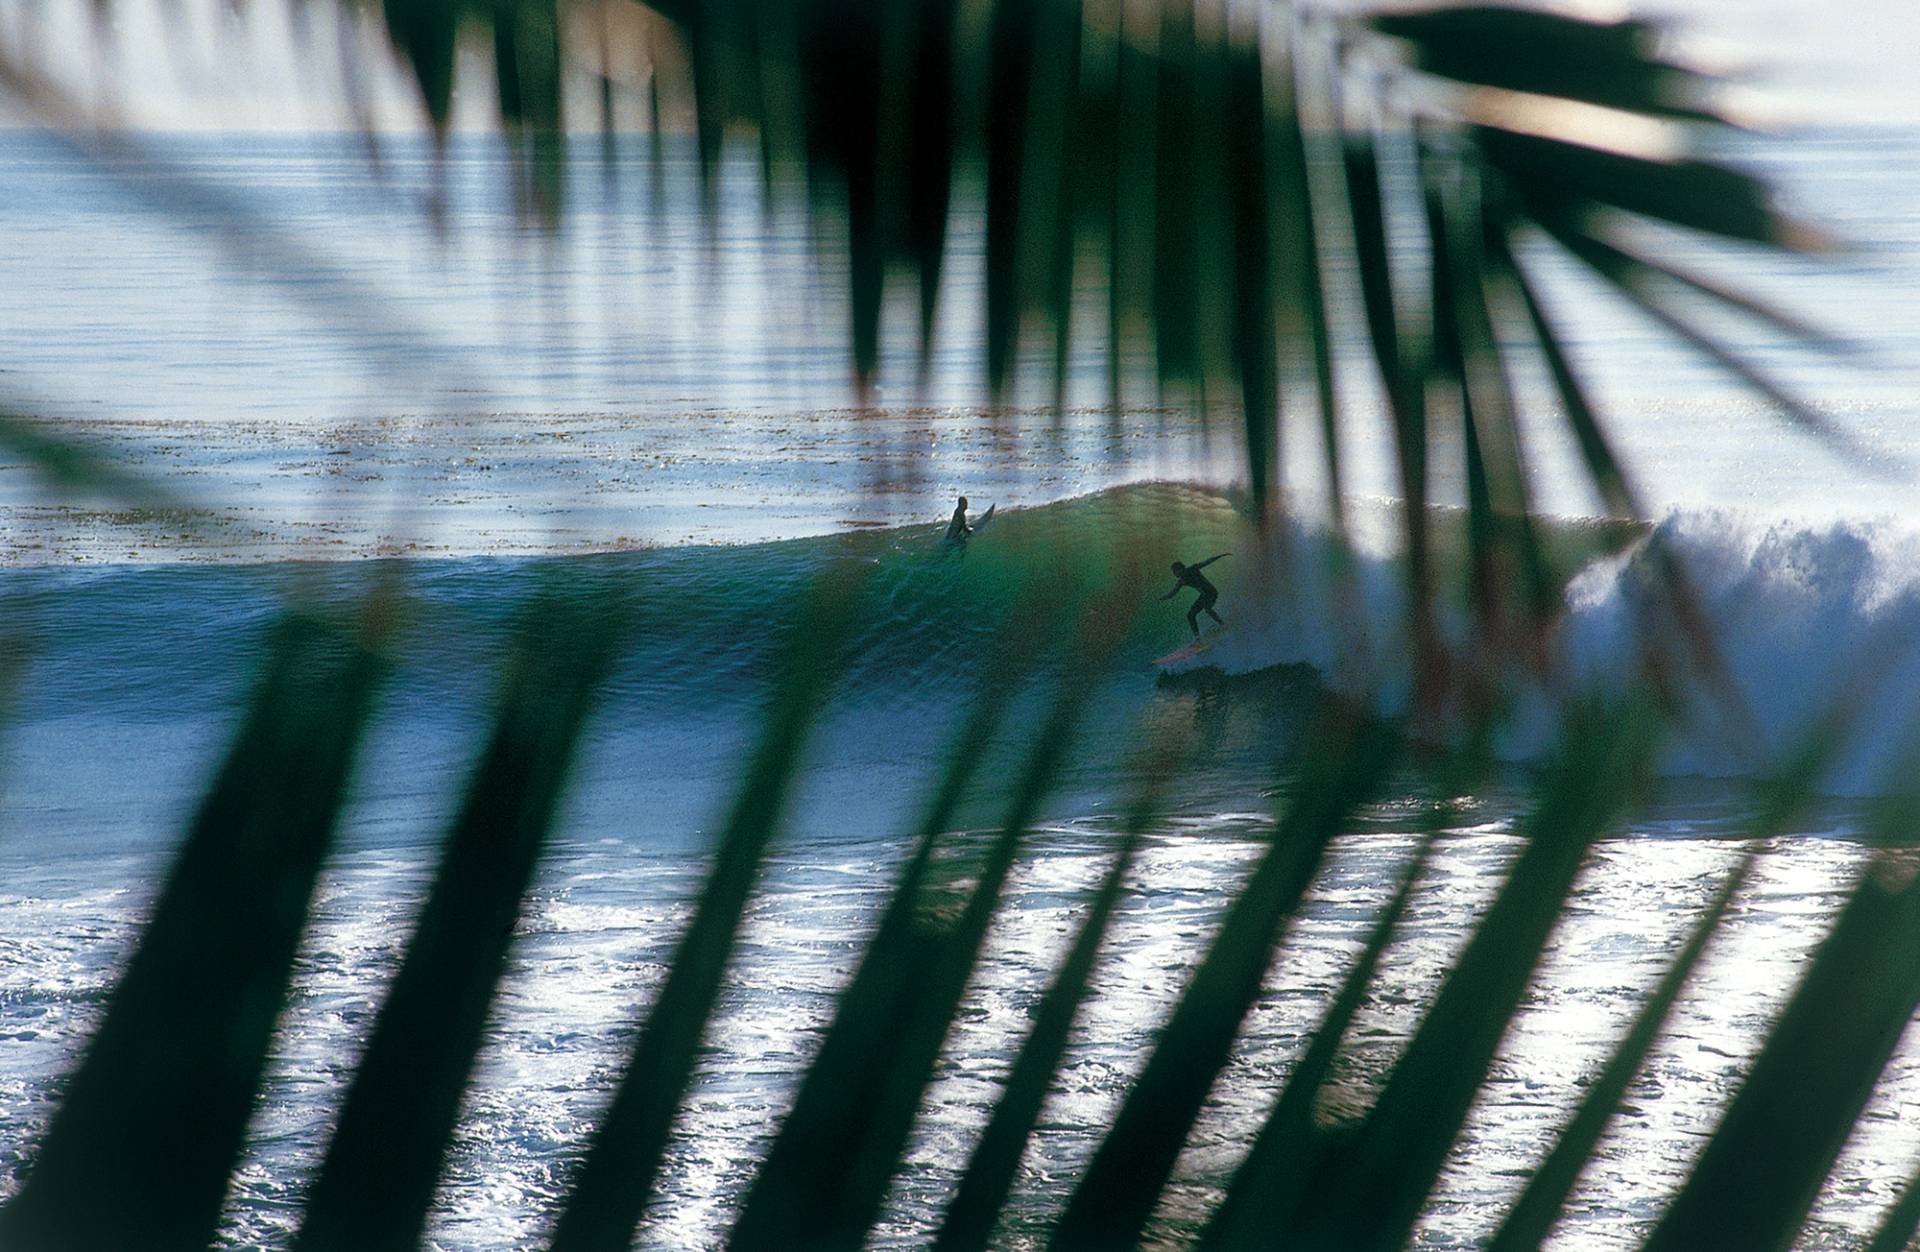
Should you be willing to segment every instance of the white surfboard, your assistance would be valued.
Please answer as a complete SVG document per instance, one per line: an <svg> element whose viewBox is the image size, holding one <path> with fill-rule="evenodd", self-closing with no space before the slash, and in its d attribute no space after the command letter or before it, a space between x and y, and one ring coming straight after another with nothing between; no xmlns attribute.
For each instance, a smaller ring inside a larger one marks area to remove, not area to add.
<svg viewBox="0 0 1920 1252"><path fill-rule="evenodd" d="M993 518L997 507L996 503L970 521L969 526L969 533L946 539L949 544L964 544L972 535L985 527Z"/></svg>

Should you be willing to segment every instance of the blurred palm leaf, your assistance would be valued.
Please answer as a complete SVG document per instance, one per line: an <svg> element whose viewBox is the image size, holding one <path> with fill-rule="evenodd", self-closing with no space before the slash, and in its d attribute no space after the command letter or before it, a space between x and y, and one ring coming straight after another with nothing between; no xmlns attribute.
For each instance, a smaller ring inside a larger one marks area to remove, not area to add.
<svg viewBox="0 0 1920 1252"><path fill-rule="evenodd" d="M1726 115L1704 75L1661 56L1656 27L1531 9L1461 5L1331 17L1311 9L1063 0L997 5L665 0L654 7L685 38L708 177L733 132L757 133L773 196L796 168L820 230L846 247L853 374L864 389L880 369L889 283L911 282L924 364L956 202L985 205L987 385L1004 400L1038 349L1062 398L1079 267L1091 257L1102 277L1112 406L1143 385L1231 422L1260 520L1286 506L1283 415L1299 396L1318 408L1325 478L1340 516L1339 311L1357 300L1401 474L1414 663L1423 707L1467 716L1402 725L1334 696L1286 761L1276 828L1050 1234L1059 1247L1131 1247L1147 1236L1200 1110L1331 846L1402 777L1450 777L1407 746L1437 726L1482 750L1516 670L1552 673L1551 628L1565 576L1537 530L1511 345L1539 351L1600 499L1626 518L1640 514L1632 478L1530 274L1534 244L1557 246L1824 438L1834 429L1677 310L1674 291L1709 299L1819 348L1835 345L1799 320L1627 244L1622 221L1649 220L1743 244L1814 250L1831 241L1776 211L1762 182L1698 154ZM240 731L0 1232L20 1249L202 1247L212 1238L379 671L376 649L352 630L300 618L286 627ZM1365 1117L1326 1126L1313 1110L1357 1006L1392 977L1380 963L1425 862L1418 851L1210 1221L1172 1235L1217 1246L1395 1247L1406 1244L1595 841L1631 815L1676 702L1656 686L1567 704L1562 758L1540 777L1524 850ZM584 591L531 608L494 727L308 1200L304 1247L417 1247L527 890L617 634ZM925 808L929 815L782 1131L757 1169L732 1236L739 1245L856 1248L868 1237L1036 808L1056 777L1099 658L1130 621L1126 578L1067 649L1064 680L954 913L933 864L983 743L1033 659L1014 656L994 673ZM1920 996L1920 896L1890 852L1870 866L1650 1247L1787 1246ZM556 1247L624 1248L645 1210L766 857L858 602L857 577L836 572L801 613L706 885L558 1215ZM528 213L559 219L567 29L581 10L549 0L387 0L379 14L436 130L450 126L463 38L485 36L501 122L514 134ZM1016 1191L1018 1164L1158 797L1149 785L1118 844L940 1229L944 1247L985 1246ZM1507 1222L1501 1247L1538 1245L1742 880L1742 867L1713 899ZM1471 639L1448 638L1428 512L1453 454L1464 466ZM120 473L6 420L0 439L58 478L130 491ZM1818 779L1792 770L1755 825L1770 834ZM43 83L6 61L0 86L71 125ZM1875 1244L1905 1242L1920 1209L1910 1188ZM1879 833L1910 839L1911 805L1889 804ZM1672 621L1698 620L1674 572Z"/></svg>
<svg viewBox="0 0 1920 1252"><path fill-rule="evenodd" d="M1405 866L1398 887L1376 919L1360 956L1355 960L1320 1023L1307 1051L1293 1070L1203 1232L1198 1246L1210 1250L1266 1246L1275 1230L1296 1211L1329 1138L1314 1122L1314 1111L1350 1023L1371 990L1378 965L1401 920L1433 852L1434 840L1430 832Z"/></svg>
<svg viewBox="0 0 1920 1252"><path fill-rule="evenodd" d="M821 588L796 625L780 669L784 679L766 718L765 728L718 849L715 865L692 919L681 938L667 979L652 1007L614 1097L576 1179L554 1240L557 1248L626 1246L648 1199L669 1131L693 1074L697 1050L790 787L812 718L816 715L840 660L841 645L858 603L852 579L836 579Z"/></svg>
<svg viewBox="0 0 1920 1252"><path fill-rule="evenodd" d="M1683 945L1586 1092L1577 1111L1522 1190L1490 1244L1491 1252L1516 1252L1541 1246L1548 1236L1587 1161L1591 1159L1610 1120L1659 1035L1668 1016L1737 897L1745 889L1758 860L1756 842L1749 845L1694 924ZM1819 721L1800 752L1763 793L1751 835L1760 842L1782 834L1797 817L1845 738L1852 710L1843 702L1830 716Z"/></svg>
<svg viewBox="0 0 1920 1252"><path fill-rule="evenodd" d="M1790 1246L1845 1140L1860 1116L1872 1087L1920 1004L1920 884L1909 868L1882 854L1868 868L1777 1023L1681 1192L1666 1210L1645 1246L1652 1252L1711 1246L1778 1250ZM1911 842L1916 813L1910 800L1883 805L1876 835L1890 841Z"/></svg>
<svg viewBox="0 0 1920 1252"><path fill-rule="evenodd" d="M108 456L93 452L71 439L63 438L44 421L33 420L13 411L0 411L0 447L25 463L49 483L152 508L177 508L182 503L169 492L150 482L137 471Z"/></svg>
<svg viewBox="0 0 1920 1252"><path fill-rule="evenodd" d="M296 617L283 624L245 721L197 816L104 1018L36 1155L31 1178L0 1216L0 1235L9 1247L90 1249L204 1246L210 1241L262 1074L314 890L342 804L378 668L372 652L337 624Z"/></svg>
<svg viewBox="0 0 1920 1252"><path fill-rule="evenodd" d="M10 1247L197 1247L210 1239L330 826L344 794L353 727L370 691L371 652L299 622L285 638L90 1051L16 1198L0 1214ZM1303 1246L1400 1246L1515 1013L1592 841L1633 805L1662 722L1654 706L1594 703L1575 716L1507 881L1364 1120L1330 1127L1310 1112L1359 1000L1394 982L1378 962L1426 860L1418 850L1206 1232L1205 1247L1238 1247L1289 1229ZM314 1186L300 1242L308 1246L418 1246L430 1197L543 828L614 633L585 593L572 609L536 611L529 649L510 667L499 718ZM960 993L1034 804L1059 760L1079 697L1070 673L1054 715L1038 732L1000 834L986 845L953 909L940 904L930 858L974 755L955 752L918 843L731 1237L738 1246L859 1247L905 1148L932 1058L960 1008ZM1698 1232L1740 1211L1740 1246L1786 1247L1920 993L1909 967L1911 878L1883 856L1870 868L1655 1239L1727 1248ZM1144 1235L1192 1125L1329 841L1349 827L1355 807L1384 792L1399 733L1336 703L1303 738L1278 826L1079 1182L1051 1240L1060 1247L1129 1247ZM626 1247L683 1096L739 918L833 666L835 629L857 601L840 583L800 622L781 686L722 853L554 1239L557 1247ZM1152 829L1155 772L1008 1079L1007 1089L944 1221L945 1246L984 1246L1012 1195L1012 1167L1054 1070L1141 830ZM1501 1246L1535 1247L1745 873L1727 879L1513 1216ZM1778 831L1808 795L1834 736L1825 734L1766 794L1756 835ZM958 743L977 746L1025 664L994 678ZM1909 805L1885 808L1882 837L1905 838ZM287 781L255 760L263 752L312 774ZM355 1179L394 1184L352 1200ZM1754 1171L1764 1171L1769 1202L1754 1203ZM1074 647L1083 674L1099 654Z"/></svg>
<svg viewBox="0 0 1920 1252"><path fill-rule="evenodd" d="M1128 1246L1137 1242L1206 1095L1227 1057L1243 1018L1258 997L1266 970L1330 843L1380 783L1399 745L1393 729L1337 705L1327 708L1305 751L1294 800L1266 853L1229 908L1221 929L1072 1197L1053 1238L1053 1247L1072 1249Z"/></svg>
<svg viewBox="0 0 1920 1252"><path fill-rule="evenodd" d="M747 1194L728 1242L742 1248L861 1246L889 1183L941 1043L956 1015L985 934L1031 817L1059 765L1074 704L1070 696L1046 724L1015 789L1002 830L980 861L977 884L956 898L915 874L904 886L851 986L799 1093Z"/></svg>
<svg viewBox="0 0 1920 1252"><path fill-rule="evenodd" d="M528 627L507 662L500 708L407 950L362 1057L312 1190L295 1247L306 1249L409 1247L419 1244L494 993L505 969L507 948L564 788L567 766L619 632L584 615L596 606L555 596L530 606Z"/></svg>
<svg viewBox="0 0 1920 1252"><path fill-rule="evenodd" d="M1646 780L1659 723L1642 708L1575 710L1568 720L1567 739L1544 781L1538 810L1528 824L1527 841L1498 896L1453 969L1365 1120L1346 1131L1326 1153L1302 1203L1282 1229L1306 1247L1391 1248L1404 1245L1520 1000L1592 843L1610 828Z"/></svg>
<svg viewBox="0 0 1920 1252"><path fill-rule="evenodd" d="M1615 219L1648 219L1751 245L1820 251L1833 241L1777 210L1765 183L1702 152L1733 117L1715 79L1667 56L1659 23L1594 18L1548 6L1451 4L1348 12L1286 2L1253 7L1101 0L1026 0L976 11L948 0L922 4L659 0L660 37L683 43L704 167L711 178L730 135L756 135L773 198L803 190L822 239L846 250L853 374L864 394L881 367L886 289L898 280L918 288L916 333L925 361L953 214L980 204L986 242L984 374L995 397L1008 396L1036 348L1053 364L1055 400L1062 400L1081 269L1091 264L1101 287L1114 411L1144 382L1210 421L1230 414L1260 515L1284 506L1284 415L1297 401L1319 410L1328 494L1340 512L1339 379L1327 290L1355 276L1401 468L1411 628L1421 697L1482 717L1495 696L1477 660L1489 652L1539 664L1561 581L1526 520L1533 501L1506 359L1543 322L1482 290L1506 271L1505 240L1537 224L1683 343L1717 361L1811 432L1844 445L1842 431L1684 315L1649 279L1743 310L1790 340L1832 349L1832 338L1707 276L1619 248ZM491 44L492 97L522 159L515 183L535 217L558 220L568 76L630 69L661 90L642 45L611 41L606 13L623 0L389 0L378 12L435 131L450 127L465 37ZM1463 451L1476 548L1461 592L1478 625L1472 641L1441 638L1425 517L1452 449ZM1573 401L1580 366L1556 345L1541 343L1598 493L1614 509L1630 506L1628 465L1606 442L1592 403ZM28 65L5 60L0 84L63 127L83 122ZM1404 221L1396 185L1412 177L1433 221ZM1436 281L1415 292L1391 251L1412 248ZM1345 162L1314 160L1327 117L1335 120ZM573 64L567 49L597 43L596 64ZM1346 252L1335 274L1321 263L1333 239ZM1428 393L1460 399L1430 414Z"/></svg>

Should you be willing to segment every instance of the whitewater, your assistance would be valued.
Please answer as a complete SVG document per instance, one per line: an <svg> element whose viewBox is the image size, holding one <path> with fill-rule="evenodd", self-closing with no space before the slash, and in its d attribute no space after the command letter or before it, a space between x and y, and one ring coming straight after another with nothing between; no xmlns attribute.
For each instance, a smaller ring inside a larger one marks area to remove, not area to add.
<svg viewBox="0 0 1920 1252"><path fill-rule="evenodd" d="M1392 464L1358 346L1343 348L1352 561L1340 559L1315 478L1313 416L1289 413L1287 519L1262 542L1235 487L1232 448L1153 399L1107 413L1098 360L1075 358L1064 415L1031 397L989 414L972 380L980 237L963 215L928 387L883 384L870 411L845 404L833 259L809 268L805 221L760 210L748 169L721 181L726 226L706 237L580 155L558 243L531 238L498 197L500 154L473 136L455 146L449 243L419 222L428 162L401 142L373 181L338 137L159 137L164 153L316 240L315 270L377 284L404 333L376 333L312 302L324 283L223 254L205 231L158 219L126 183L26 135L1 135L0 353L41 387L38 421L149 473L167 499L138 505L50 490L21 463L0 463L0 643L24 661L0 743L0 1195L13 1188L245 701L272 624L289 603L344 607L397 571L408 607L224 1226L228 1247L283 1244L488 722L500 654L526 604L555 580L632 612L528 912L431 1227L436 1248L481 1250L534 1243L688 912L800 597L827 573L860 570L862 606L644 1234L653 1246L712 1247L779 1120L903 853L923 795L1011 612L1036 585L1063 622L1091 588L1135 587L1143 611L1099 667L1082 731L1013 883L877 1236L882 1247L924 1243L1089 888L1105 869L1143 732L1180 726L1207 747L1135 867L1107 957L1021 1178L1005 1246L1030 1247L1060 1204L1287 795L1278 759L1328 688L1403 708L1407 644ZM1602 521L1549 404L1528 406L1549 541L1569 577L1555 646L1578 686L1610 692L1634 676L1634 622L1656 545L1680 556L1720 640L1744 724L1704 717L1675 730L1650 804L1598 849L1421 1231L1422 1247L1470 1248L1492 1224L1744 843L1754 787L1840 694L1863 690L1854 731L1800 828L1774 841L1574 1200L1554 1247L1627 1248L1675 1186L1865 856L1863 818L1878 797L1907 786L1920 682L1920 512L1912 498L1920 327L1920 135L1853 130L1813 136L1777 167L1807 208L1865 246L1825 266L1685 249L1869 348L1842 362L1792 354L1749 327L1727 330L1771 372L1820 399L1871 452L1863 465L1784 428L1725 380L1558 271L1555 286L1656 512L1645 525ZM1429 798L1408 786L1362 814L1331 859L1183 1159L1157 1238L1204 1213L1415 846ZM1337 1077L1358 1098L1383 1076L1512 854L1550 718L1524 694L1494 777L1457 805ZM1856 1248L1920 1153L1920 1049L1904 1045L1816 1209L1807 1248ZM1159 605L1169 562L1214 554L1231 633L1199 664L1166 676L1149 663L1185 636L1184 601ZM997 744L954 837L990 829L1024 739ZM994 527L962 552L938 540L959 493L1000 507ZM1440 511L1443 570L1457 570L1459 515ZM1045 666L1022 699L1041 708L1059 677ZM912 377L898 344L885 377Z"/></svg>

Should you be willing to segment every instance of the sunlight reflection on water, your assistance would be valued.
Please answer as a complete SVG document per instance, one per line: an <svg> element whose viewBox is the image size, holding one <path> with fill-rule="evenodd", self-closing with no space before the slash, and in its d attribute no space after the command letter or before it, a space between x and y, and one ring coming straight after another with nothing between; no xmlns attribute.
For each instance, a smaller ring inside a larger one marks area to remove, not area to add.
<svg viewBox="0 0 1920 1252"><path fill-rule="evenodd" d="M444 1249L518 1246L532 1240L623 1060L628 1025L651 998L704 866L686 856L587 841L559 851L526 918L436 1209L433 1240ZM1623 838L1599 845L1449 1162L1421 1228L1420 1247L1468 1248L1486 1237L1740 850L1733 841ZM771 862L670 1154L646 1237L663 1247L709 1247L725 1227L809 1060L900 858L896 842L794 847ZM1856 842L1795 836L1771 845L1606 1136L1552 1245L1557 1249L1628 1248L1679 1183L1866 855ZM1168 825L1144 847L1018 1183L1004 1246L1034 1247L1096 1145L1089 1132L1109 1119L1267 832L1251 819L1190 817ZM225 1230L233 1245L283 1238L376 1005L369 995L391 972L426 866L417 854L350 856L329 876ZM1042 989L1108 860L1114 837L1092 822L1043 829L1013 878L961 1016L942 1056L878 1234L881 1247L918 1247L948 1198ZM1190 1231L1217 1199L1416 842L1388 825L1342 839L1322 872L1192 1136L1154 1226L1161 1242ZM44 1121L51 1082L97 1012L100 992L140 910L140 894L51 881L4 903L15 924L0 942L0 1025L15 1056L0 1113L16 1143ZM1325 1114L1362 1110L1392 1065L1519 844L1476 814L1441 842L1337 1065ZM1818 1204L1806 1247L1856 1247L1920 1151L1920 1054L1908 1043L1894 1061Z"/></svg>

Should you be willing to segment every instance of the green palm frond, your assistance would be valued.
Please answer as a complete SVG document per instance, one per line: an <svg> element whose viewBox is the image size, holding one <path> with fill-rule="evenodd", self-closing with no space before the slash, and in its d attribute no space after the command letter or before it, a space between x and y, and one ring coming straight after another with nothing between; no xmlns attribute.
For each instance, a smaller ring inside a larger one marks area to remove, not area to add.
<svg viewBox="0 0 1920 1252"><path fill-rule="evenodd" d="M1290 504L1285 415L1312 405L1336 527L1344 509L1342 339L1362 336L1399 474L1415 707L1401 719L1358 697L1324 693L1305 731L1274 727L1274 826L1113 1117L1085 1130L1091 1155L1044 1236L1060 1249L1131 1248L1150 1238L1209 1247L1399 1248L1410 1240L1599 841L1631 821L1696 678L1715 689L1715 645L1678 562L1656 544L1642 683L1562 701L1560 754L1538 775L1521 851L1365 1113L1335 1121L1319 1108L1355 1014L1404 975L1384 960L1439 838L1446 799L1483 778L1488 745L1522 680L1559 692L1552 631L1573 561L1542 530L1516 366L1537 356L1599 499L1630 524L1645 505L1540 279L1541 257L1565 255L1824 441L1847 435L1697 323L1675 297L1700 298L1823 351L1844 344L1637 239L1648 222L1744 247L1820 251L1833 241L1778 211L1764 182L1701 154L1732 120L1708 77L1663 55L1657 25L1495 5L1364 11L1096 0L1004 4L667 0L652 7L684 42L707 177L736 134L758 140L770 196L804 195L821 237L847 256L851 375L864 392L881 370L890 289L906 283L924 374L957 206L978 203L985 232L983 375L999 403L1042 361L1061 401L1084 271L1097 273L1112 410L1143 388L1190 405L1237 440L1260 533ZM293 611L18 1193L0 1210L0 1241L20 1250L194 1248L213 1242L384 665L385 600L359 617ZM1099 548L1049 606L1017 600L911 836L910 849L772 1145L750 1163L731 1246L856 1249L872 1236L1012 875L1142 598L1134 553ZM401 961L306 1196L302 1249L420 1246L524 905L630 608L565 585L533 603L503 663L499 703ZM798 605L706 879L596 1122L548 1215L556 1249L625 1249L643 1223L787 807L866 601L865 567L843 561ZM1920 889L1898 848L1877 850L1679 1193L1650 1225L1649 1249L1789 1247L1920 999ZM1330 855L1373 802L1412 795L1433 819L1209 1213L1168 1233L1155 1225L1201 1113ZM1148 733L1139 789L948 1206L920 1237L953 1251L993 1246L1131 875L1195 746ZM481 36L530 216L560 220L569 24L581 10L552 0L387 0L378 14L434 128L450 126L464 41ZM1751 873L1751 855L1721 881L1498 1229L1501 1252L1541 1245ZM128 494L146 490L133 474L0 414L0 443L57 480ZM1754 839L1780 834L1818 786L1849 705L1755 798ZM991 738L1023 744L992 830L964 841L953 830ZM1449 561L1435 520L1449 457L1463 471L1465 559ZM1920 1186L1909 1186L1870 1246L1890 1252L1920 1224ZM0 88L72 123L47 87L0 58ZM1913 841L1913 801L1883 804L1875 839ZM170 182L162 208L219 217L229 209ZM1023 722L1017 698L1049 682L1052 702ZM352 308L365 293L322 282L329 308ZM1442 623L1454 603L1468 608L1470 638Z"/></svg>
<svg viewBox="0 0 1920 1252"><path fill-rule="evenodd" d="M1286 413L1317 409L1324 480L1337 519L1341 500L1339 310L1358 301L1400 467L1410 611L1423 697L1479 715L1498 695L1456 657L1494 652L1539 665L1559 581L1527 520L1534 503L1526 440L1513 418L1513 345L1535 339L1600 498L1623 514L1635 509L1629 471L1526 273L1538 239L1552 239L1680 343L1716 362L1815 437L1852 449L1851 436L1689 316L1671 296L1681 289L1749 314L1784 339L1831 351L1842 344L1711 274L1694 273L1624 242L1620 227L1648 221L1750 246L1819 252L1834 241L1778 209L1766 183L1707 153L1736 121L1715 78L1666 56L1666 28L1654 21L1597 19L1544 5L1447 5L1349 10L1298 2L1249 7L1091 0L1035 0L976 9L957 3L792 3L787 0L664 0L647 8L659 41L680 43L707 177L736 134L759 143L770 197L805 196L824 246L845 257L853 377L864 394L881 368L887 290L915 286L924 369L956 212L984 216L984 381L1004 399L1036 359L1051 361L1056 401L1064 398L1070 333L1089 273L1102 295L1111 406L1116 415L1142 387L1191 406L1209 422L1230 414L1251 496L1262 513L1284 506ZM609 41L599 6L555 0L390 0L378 12L432 127L447 132L467 39L490 45L490 94L522 160L514 184L539 219L558 221L565 149L567 78L629 69L662 91L660 65L615 66L646 51ZM1474 550L1458 594L1476 617L1475 639L1442 639L1433 607L1449 590L1431 558L1426 511L1454 454L1464 455ZM0 57L0 85L62 128L81 128L86 117L24 63ZM371 313L379 304L325 281L296 293ZM160 180L167 197L190 214L207 210L192 188ZM255 222L256 244L299 256L300 245ZM598 37L599 64L576 65L567 49Z"/></svg>
<svg viewBox="0 0 1920 1252"><path fill-rule="evenodd" d="M1220 930L1072 1196L1051 1243L1061 1249L1109 1248L1137 1242L1205 1097L1226 1060L1244 1017L1259 995L1263 977L1333 838L1341 833L1357 807L1375 794L1399 746L1396 730L1334 702L1324 712L1305 749L1293 805L1283 817L1270 846L1228 909Z"/></svg>
<svg viewBox="0 0 1920 1252"><path fill-rule="evenodd" d="M1077 1010L1087 995L1106 932L1140 848L1141 837L1158 814L1168 773L1191 750L1183 745L1163 748L1149 764L1150 772L1123 825L1122 840L1103 879L1093 895L1072 944L1034 1014L1034 1022L1012 1064L1002 1093L973 1151L932 1246L942 1252L970 1252L987 1247L997 1221L1013 1189L1017 1167L1062 1059Z"/></svg>
<svg viewBox="0 0 1920 1252"><path fill-rule="evenodd" d="M1394 936L1431 857L1435 835L1430 830L1403 868L1397 888L1377 917L1359 957L1355 959L1315 1032L1312 1043L1292 1071L1203 1231L1198 1246L1208 1252L1265 1246L1276 1229L1299 1208L1327 1145L1329 1134L1315 1123L1314 1111L1352 1020L1373 988L1380 960Z"/></svg>
<svg viewBox="0 0 1920 1252"><path fill-rule="evenodd" d="M590 616L594 603L552 594L531 604L523 637L506 661L499 712L443 851L440 866L349 1088L328 1148L307 1197L305 1216L294 1246L303 1249L402 1247L419 1243L496 989L504 973L508 946L566 784L568 764L619 635Z"/></svg>
<svg viewBox="0 0 1920 1252"><path fill-rule="evenodd" d="M112 499L135 506L162 509L180 509L184 502L122 461L92 450L41 421L25 416L26 406L0 410L0 449L18 458L50 484Z"/></svg>
<svg viewBox="0 0 1920 1252"><path fill-rule="evenodd" d="M261 1078L317 879L328 852L368 713L380 663L350 626L296 617L283 623L243 724L193 823L130 964L37 1152L29 1181L0 1214L0 1239L13 1248L203 1247L210 1242Z"/></svg>
<svg viewBox="0 0 1920 1252"><path fill-rule="evenodd" d="M351 638L295 622L255 696L254 707L21 1191L0 1214L11 1247L44 1248L199 1246L209 1240L267 1048L377 665ZM1515 1013L1593 842L1632 810L1662 724L1651 706L1593 704L1573 721L1559 764L1545 772L1524 849L1369 1111L1356 1123L1329 1126L1313 1110L1354 1009L1397 977L1379 962L1426 859L1417 849L1211 1222L1188 1233L1205 1247L1240 1247L1285 1230L1307 1246L1401 1246ZM547 606L509 670L498 718L314 1185L299 1242L306 1246L416 1246L532 863L610 643L609 615ZM979 853L956 905L927 911L930 859L973 756L959 752L779 1138L761 1162L730 1242L739 1246L859 1247L904 1150L933 1057L945 1037L1033 805L1058 763L1077 700L1070 674L1052 718L1039 728L999 834ZM1694 1248L1739 1212L1742 1247L1786 1247L1920 993L1911 972L1912 882L1890 853L1871 865L1655 1238ZM1331 839L1348 829L1356 807L1388 793L1398 731L1335 703L1304 736L1274 833L1105 1133L1050 1238L1057 1247L1129 1247L1143 1236L1183 1144ZM778 806L833 670L835 627L859 598L838 584L799 622L785 674L721 853L599 1134L562 1209L555 1247L626 1247L696 1063L694 1050L726 972L733 931L776 827ZM985 1247L1010 1196L1011 1168L1055 1069L1140 833L1152 829L1159 780L1178 755L1153 771L1028 1038L941 1228L945 1247ZM1748 871L1750 856L1725 879L1509 1218L1500 1247L1536 1247ZM1822 733L1765 794L1756 837L1781 830L1805 801L1834 740ZM959 742L996 723L1021 660L985 687ZM1880 837L1907 840L1910 804L1888 802ZM1768 1203L1756 1202L1752 1170L1766 1170ZM354 1177L384 1185L350 1200ZM264 767L263 760L298 763L298 777Z"/></svg>
<svg viewBox="0 0 1920 1252"><path fill-rule="evenodd" d="M1518 1252L1544 1244L1587 1162L1592 1158L1607 1127L1732 905L1747 885L1759 859L1757 849L1787 829L1798 816L1844 738L1848 711L1844 702L1816 725L1798 756L1787 764L1766 794L1751 833L1754 841L1726 875L1629 1027L1591 1083L1577 1109L1514 1202L1489 1246L1491 1252Z"/></svg>
<svg viewBox="0 0 1920 1252"><path fill-rule="evenodd" d="M843 577L819 589L796 626L781 665L784 680L774 696L761 737L720 840L713 869L689 926L679 941L668 976L648 1014L613 1099L573 1183L573 1194L561 1211L555 1246L562 1248L625 1247L646 1205L672 1123L694 1073L700 1041L719 994L744 913L752 897L813 720L840 661L841 646L858 602L856 580Z"/></svg>

